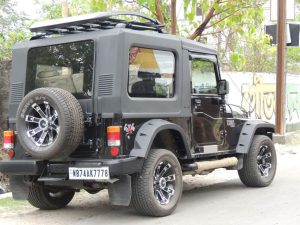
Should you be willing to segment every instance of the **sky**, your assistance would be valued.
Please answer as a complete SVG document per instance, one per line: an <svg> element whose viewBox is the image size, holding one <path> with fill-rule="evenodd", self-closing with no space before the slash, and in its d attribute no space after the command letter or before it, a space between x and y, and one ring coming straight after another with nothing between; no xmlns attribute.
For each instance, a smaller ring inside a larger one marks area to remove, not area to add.
<svg viewBox="0 0 300 225"><path fill-rule="evenodd" d="M29 19L37 19L39 17L37 12L38 12L39 9L37 5L36 5L34 0L15 0L16 4L17 4L15 9L19 12L23 11L27 15Z"/></svg>

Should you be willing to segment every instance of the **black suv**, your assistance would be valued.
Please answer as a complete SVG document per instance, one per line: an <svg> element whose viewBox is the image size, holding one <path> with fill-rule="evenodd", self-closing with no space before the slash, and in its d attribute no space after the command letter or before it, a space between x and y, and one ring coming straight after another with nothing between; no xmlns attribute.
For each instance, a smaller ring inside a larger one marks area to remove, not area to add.
<svg viewBox="0 0 300 225"><path fill-rule="evenodd" d="M228 82L221 79L216 51L202 44L186 39L166 34L162 25L153 19L139 14L123 12L119 13L101 13L44 22L33 25L31 31L35 34L30 41L20 43L14 46L9 106L9 130L4 132L4 149L10 159L0 161L0 171L9 175L12 193L15 199L26 199L34 206L41 209L56 209L64 207L71 201L75 192L83 189L92 194L107 188L111 203L115 205L131 205L141 214L153 216L165 216L171 214L175 209L182 193L182 176L188 174L205 174L217 168L236 169L243 183L248 186L260 187L267 186L272 182L276 171L276 154L272 140L274 125L258 120L248 120L244 114L236 114L226 102L225 97L229 90Z"/></svg>

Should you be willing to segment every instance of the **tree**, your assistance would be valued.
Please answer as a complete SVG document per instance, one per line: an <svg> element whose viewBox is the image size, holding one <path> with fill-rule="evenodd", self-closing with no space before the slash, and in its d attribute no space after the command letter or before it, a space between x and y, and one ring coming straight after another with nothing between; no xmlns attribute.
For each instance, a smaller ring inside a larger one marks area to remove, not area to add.
<svg viewBox="0 0 300 225"><path fill-rule="evenodd" d="M191 39L195 39L202 42L213 39L217 41L216 45L220 59L228 69L242 70L247 69L252 71L272 69L273 58L269 59L268 55L274 52L269 45L269 38L265 36L261 28L264 17L264 10L262 6L268 0L184 0L180 1L172 0L87 0L58 1L52 0L37 0L38 3L42 5L42 11L47 19L57 18L68 15L72 16L82 14L102 11L123 10L137 11L155 18L161 23L165 25L166 29L169 33L186 36ZM177 23L177 14L176 5L182 4L185 17L189 22L190 26L180 27ZM202 12L202 21L195 20L197 6ZM254 62L262 62L259 60L266 60L264 64Z"/></svg>
<svg viewBox="0 0 300 225"><path fill-rule="evenodd" d="M189 36L190 39L194 39L199 36L201 36L203 32L206 28L208 24L214 15L215 12L217 7L215 7L220 5L221 0L217 0L215 5L213 4L208 11L202 22L193 33L193 34ZM192 4L195 4L195 2L192 2Z"/></svg>
<svg viewBox="0 0 300 225"><path fill-rule="evenodd" d="M9 60L11 57L11 50L14 44L17 42L25 39L28 38L28 34L25 30L26 24L26 19L24 15L19 13L14 10L15 2L10 0L0 0L0 60Z"/></svg>
<svg viewBox="0 0 300 225"><path fill-rule="evenodd" d="M35 0L41 7L40 15L45 19L55 19L67 16L75 16L89 13L109 11L125 9L127 7L123 7L123 1L119 0L74 0L70 1L64 0L65 1L51 0Z"/></svg>
<svg viewBox="0 0 300 225"><path fill-rule="evenodd" d="M235 32L240 32L244 30L245 26L257 25L254 19L263 9L262 7L266 0L239 0L235 1L215 0L211 1L207 0L202 0L200 4L203 12L204 18L203 20L189 37L190 39L194 39L203 35L205 30L212 28L221 28L215 32L220 32L224 30L230 28L234 26ZM185 4L185 11L187 11L189 4L192 10L194 10L198 4L197 1L189 0L184 0ZM195 14L190 12L189 20L193 20ZM251 27L251 29L255 29L255 27Z"/></svg>

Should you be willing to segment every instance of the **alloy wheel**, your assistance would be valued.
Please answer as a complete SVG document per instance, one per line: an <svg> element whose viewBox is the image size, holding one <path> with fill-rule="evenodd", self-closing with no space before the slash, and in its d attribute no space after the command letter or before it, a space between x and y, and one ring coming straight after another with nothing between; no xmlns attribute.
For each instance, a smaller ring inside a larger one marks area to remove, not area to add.
<svg viewBox="0 0 300 225"><path fill-rule="evenodd" d="M25 117L25 121L27 126L27 136L34 142L36 146L49 146L55 141L58 136L60 128L59 125L58 113L46 100L41 103L33 103L31 107L32 108Z"/></svg>
<svg viewBox="0 0 300 225"><path fill-rule="evenodd" d="M153 184L154 190L154 194L156 198L159 202L160 204L164 205L168 204L175 193L175 171L171 164L166 161L164 161L159 163L155 169L154 174L154 180Z"/></svg>

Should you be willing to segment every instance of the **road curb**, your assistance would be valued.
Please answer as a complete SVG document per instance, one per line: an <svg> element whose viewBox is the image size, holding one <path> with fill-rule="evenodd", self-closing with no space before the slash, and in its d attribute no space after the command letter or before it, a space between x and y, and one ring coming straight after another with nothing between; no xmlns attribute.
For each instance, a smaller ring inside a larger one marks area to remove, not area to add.
<svg viewBox="0 0 300 225"><path fill-rule="evenodd" d="M299 145L300 143L300 131L293 131L295 132L290 132L286 133L283 135L279 135L277 134L273 135L274 141L276 143L280 144L295 145Z"/></svg>

